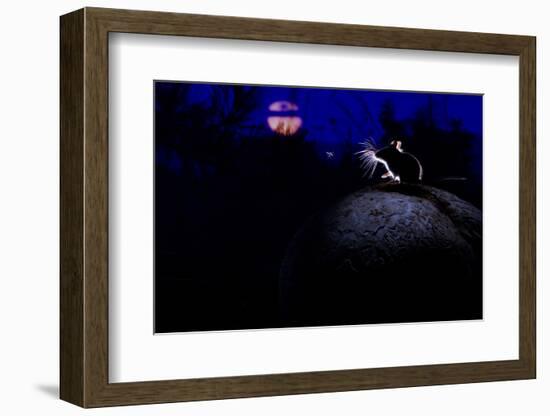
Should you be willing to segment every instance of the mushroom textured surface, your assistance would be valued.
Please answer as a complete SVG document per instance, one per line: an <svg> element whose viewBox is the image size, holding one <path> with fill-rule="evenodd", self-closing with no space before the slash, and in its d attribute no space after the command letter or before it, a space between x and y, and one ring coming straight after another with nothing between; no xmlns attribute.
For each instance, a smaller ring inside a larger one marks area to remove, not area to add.
<svg viewBox="0 0 550 416"><path fill-rule="evenodd" d="M388 183L362 189L309 219L297 233L287 248L281 269L279 285L280 313L295 326L337 325L379 323L482 319L482 219L480 210L449 192L425 185Z"/></svg>

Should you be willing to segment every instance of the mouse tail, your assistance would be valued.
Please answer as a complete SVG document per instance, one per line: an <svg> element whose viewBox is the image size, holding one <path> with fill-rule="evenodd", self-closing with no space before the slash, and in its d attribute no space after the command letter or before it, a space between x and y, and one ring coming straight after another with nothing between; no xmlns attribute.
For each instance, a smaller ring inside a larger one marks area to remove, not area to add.
<svg viewBox="0 0 550 416"><path fill-rule="evenodd" d="M465 177L453 176L449 176L447 177L440 177L435 180L438 182L456 182L467 181L467 178Z"/></svg>

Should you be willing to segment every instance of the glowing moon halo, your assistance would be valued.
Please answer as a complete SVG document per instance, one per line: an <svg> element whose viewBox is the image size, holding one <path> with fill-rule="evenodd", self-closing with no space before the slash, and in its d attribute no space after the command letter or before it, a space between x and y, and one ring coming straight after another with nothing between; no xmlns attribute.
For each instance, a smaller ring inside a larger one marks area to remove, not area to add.
<svg viewBox="0 0 550 416"><path fill-rule="evenodd" d="M302 125L302 118L295 114L298 110L298 106L292 102L286 101L275 101L269 107L269 111L272 113L286 113L279 115L268 115L267 122L271 130L276 133L285 136L293 135L298 131Z"/></svg>

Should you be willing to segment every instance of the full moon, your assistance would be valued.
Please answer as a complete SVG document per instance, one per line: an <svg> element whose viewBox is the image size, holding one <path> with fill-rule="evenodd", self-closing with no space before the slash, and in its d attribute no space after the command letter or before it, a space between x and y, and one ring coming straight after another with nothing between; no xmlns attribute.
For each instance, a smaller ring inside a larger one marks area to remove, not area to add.
<svg viewBox="0 0 550 416"><path fill-rule="evenodd" d="M294 135L299 130L302 125L302 121L301 117L297 115L298 107L296 104L288 101L277 101L272 103L269 107L270 114L267 119L267 122L271 130L278 134L285 136Z"/></svg>

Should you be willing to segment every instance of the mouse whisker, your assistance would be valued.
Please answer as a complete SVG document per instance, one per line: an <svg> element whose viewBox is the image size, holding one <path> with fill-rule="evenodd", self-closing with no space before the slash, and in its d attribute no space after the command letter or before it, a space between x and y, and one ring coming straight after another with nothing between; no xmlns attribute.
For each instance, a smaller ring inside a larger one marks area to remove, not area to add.
<svg viewBox="0 0 550 416"><path fill-rule="evenodd" d="M368 139L363 142L358 143L363 148L355 154L359 156L361 167L364 170L363 177L373 178L372 177L379 161L375 156L377 149L375 144L372 139Z"/></svg>

